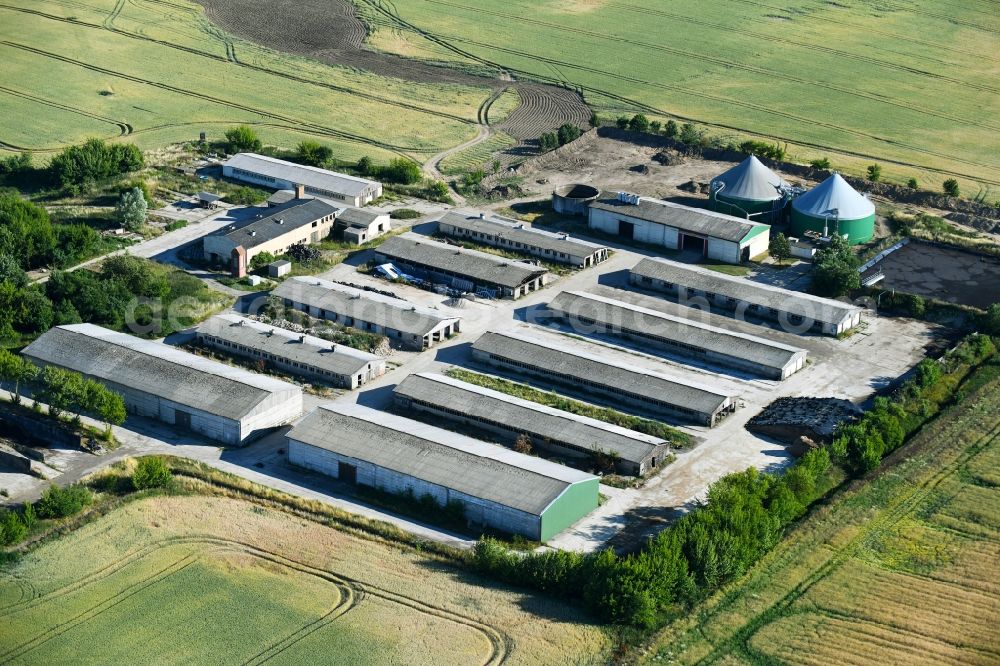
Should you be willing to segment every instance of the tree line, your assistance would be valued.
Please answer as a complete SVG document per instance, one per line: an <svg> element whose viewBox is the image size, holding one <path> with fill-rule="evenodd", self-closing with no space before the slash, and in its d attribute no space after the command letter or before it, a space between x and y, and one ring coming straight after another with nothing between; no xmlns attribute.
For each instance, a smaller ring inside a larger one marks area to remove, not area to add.
<svg viewBox="0 0 1000 666"><path fill-rule="evenodd" d="M870 470L953 397L953 391L972 368L997 353L995 345L986 335L973 334L942 362L926 359L892 399L882 398L858 422L840 427L831 447L813 449L801 457L782 476L765 474L753 468L724 477L710 486L706 501L654 537L639 552L621 556L608 549L592 554L555 551L526 554L514 553L492 538L480 539L471 560L475 569L501 580L583 603L589 610L606 622L649 630L684 611L726 583L742 575L780 541L786 529L828 490L834 465L856 476Z"/></svg>

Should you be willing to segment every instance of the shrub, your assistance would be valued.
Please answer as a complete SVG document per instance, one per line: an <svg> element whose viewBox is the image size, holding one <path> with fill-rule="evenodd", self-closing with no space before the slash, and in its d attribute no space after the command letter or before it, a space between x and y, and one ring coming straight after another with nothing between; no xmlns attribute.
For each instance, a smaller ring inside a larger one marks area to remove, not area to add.
<svg viewBox="0 0 1000 666"><path fill-rule="evenodd" d="M619 116L616 120L616 126L620 129L628 129L630 121L626 116Z"/></svg>
<svg viewBox="0 0 1000 666"><path fill-rule="evenodd" d="M681 127L679 135L679 140L684 143L690 145L700 145L704 137L703 132L697 129L695 125L691 123L684 123Z"/></svg>
<svg viewBox="0 0 1000 666"><path fill-rule="evenodd" d="M186 220L176 220L169 223L165 226L165 231L169 232L177 230L186 227L188 224Z"/></svg>
<svg viewBox="0 0 1000 666"><path fill-rule="evenodd" d="M251 258L250 263L250 268L254 270L261 268L275 261L276 257L271 253L266 251L262 251Z"/></svg>
<svg viewBox="0 0 1000 666"><path fill-rule="evenodd" d="M554 133L548 132L542 134L539 138L539 150L542 154L553 150L559 147L559 141L558 136Z"/></svg>
<svg viewBox="0 0 1000 666"><path fill-rule="evenodd" d="M225 196L226 201L235 205L254 205L267 199L269 195L266 191L248 186L242 186Z"/></svg>
<svg viewBox="0 0 1000 666"><path fill-rule="evenodd" d="M881 166L877 164L873 164L867 167L867 177L869 181L874 182L878 182L881 177Z"/></svg>
<svg viewBox="0 0 1000 666"><path fill-rule="evenodd" d="M960 191L959 184L957 180L953 178L949 178L943 182L943 192L949 196L956 197L960 196Z"/></svg>
<svg viewBox="0 0 1000 666"><path fill-rule="evenodd" d="M399 209L395 209L390 212L390 217L394 219L415 219L421 217L422 214L417 210L406 208L401 208ZM444 192L447 193L447 188Z"/></svg>
<svg viewBox="0 0 1000 666"><path fill-rule="evenodd" d="M240 125L226 131L225 136L228 146L228 150L233 153L242 152L259 152L263 146L262 142L254 129L247 125Z"/></svg>
<svg viewBox="0 0 1000 666"><path fill-rule="evenodd" d="M372 173L373 167L373 163L370 157L366 156L362 156L358 161L356 167L357 171L362 175L368 175Z"/></svg>
<svg viewBox="0 0 1000 666"><path fill-rule="evenodd" d="M0 515L0 545L5 546L15 544L23 540L27 535L28 531L28 527L23 521L21 517L14 511L4 510Z"/></svg>
<svg viewBox="0 0 1000 666"><path fill-rule="evenodd" d="M580 127L567 123L559 127L557 133L558 143L560 146L571 142L580 137L581 133Z"/></svg>
<svg viewBox="0 0 1000 666"><path fill-rule="evenodd" d="M45 490L40 500L36 504L37 512L40 518L62 518L76 514L93 501L93 494L88 488L78 485L74 485L63 488L52 485Z"/></svg>
<svg viewBox="0 0 1000 666"><path fill-rule="evenodd" d="M907 187L914 190L918 189L919 185L918 181L916 178L912 177L908 179L907 183Z"/></svg>
<svg viewBox="0 0 1000 666"><path fill-rule="evenodd" d="M638 132L648 132L650 123L648 119L645 115L640 113L641 114L635 114L630 120L628 126L630 130Z"/></svg>
<svg viewBox="0 0 1000 666"><path fill-rule="evenodd" d="M420 165L413 161L405 158L394 158L387 167L380 168L380 174L384 179L394 183L403 184L414 184L418 182L422 179L422 171Z"/></svg>
<svg viewBox="0 0 1000 666"><path fill-rule="evenodd" d="M333 157L333 152L331 148L320 143L314 140L304 140L297 145L295 155L295 160L300 163L311 166L320 167L326 166Z"/></svg>
<svg viewBox="0 0 1000 666"><path fill-rule="evenodd" d="M651 121L649 127L650 133L655 134L661 134L662 124L660 121Z"/></svg>
<svg viewBox="0 0 1000 666"><path fill-rule="evenodd" d="M738 149L742 153L775 160L784 160L786 153L786 149L778 144L770 144L760 141L748 140L739 144Z"/></svg>
<svg viewBox="0 0 1000 666"><path fill-rule="evenodd" d="M131 477L133 487L137 490L164 487L168 486L172 479L172 474L164 459L158 456L140 458Z"/></svg>
<svg viewBox="0 0 1000 666"><path fill-rule="evenodd" d="M665 125L663 132L666 137L670 138L674 138L678 137L679 133L679 129L677 123L673 120L668 120Z"/></svg>
<svg viewBox="0 0 1000 666"><path fill-rule="evenodd" d="M829 159L825 157L821 158L810 161L810 166L816 169L829 170L831 167L831 163Z"/></svg>
<svg viewBox="0 0 1000 666"><path fill-rule="evenodd" d="M788 259L791 255L790 243L787 237L784 234L780 233L770 240L769 247L769 254L776 259L781 260Z"/></svg>

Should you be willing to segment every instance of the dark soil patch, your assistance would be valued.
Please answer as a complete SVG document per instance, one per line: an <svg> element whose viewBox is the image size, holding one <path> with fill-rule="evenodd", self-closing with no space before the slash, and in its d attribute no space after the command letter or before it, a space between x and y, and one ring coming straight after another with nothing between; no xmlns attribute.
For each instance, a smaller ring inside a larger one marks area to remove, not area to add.
<svg viewBox="0 0 1000 666"><path fill-rule="evenodd" d="M465 85L498 89L514 87L523 101L499 127L519 140L532 139L565 123L571 123L586 129L592 113L579 94L571 90L535 82L510 81L499 72L493 78L454 68L369 50L362 46L368 30L349 0L197 0L205 9L207 17L225 30L246 39L279 51L304 56L326 63L368 71L376 74L420 83Z"/></svg>
<svg viewBox="0 0 1000 666"><path fill-rule="evenodd" d="M893 252L877 265L883 269L885 280L878 284L880 288L896 290L952 303L956 303L985 309L994 302L1000 301L1000 259L958 249L914 241Z"/></svg>

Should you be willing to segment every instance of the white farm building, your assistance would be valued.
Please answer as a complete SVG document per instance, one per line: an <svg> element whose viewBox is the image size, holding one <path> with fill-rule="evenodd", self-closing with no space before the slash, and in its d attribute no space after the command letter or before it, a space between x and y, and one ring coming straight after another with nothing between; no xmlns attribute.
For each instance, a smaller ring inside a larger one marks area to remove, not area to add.
<svg viewBox="0 0 1000 666"><path fill-rule="evenodd" d="M302 389L289 383L194 355L164 344L145 340L90 324L55 326L24 349L23 355L41 367L50 365L76 371L123 395L128 413L160 420L226 444L239 445L273 428L289 423L302 413Z"/></svg>
<svg viewBox="0 0 1000 666"><path fill-rule="evenodd" d="M353 404L330 403L318 407L288 433L288 456L291 463L352 483L400 494L411 492L417 498L429 495L442 507L454 502L462 504L467 522L544 542L581 519L598 506L598 479L589 474L409 419Z"/></svg>
<svg viewBox="0 0 1000 666"><path fill-rule="evenodd" d="M302 165L253 153L239 153L223 164L223 175L228 178L276 190L299 190L313 197L356 207L364 206L382 195L382 184L374 181L315 167Z"/></svg>
<svg viewBox="0 0 1000 666"><path fill-rule="evenodd" d="M733 264L737 264L768 253L770 225L750 221L721 213L633 195L623 195L618 197L604 197L590 203L588 210L588 224L591 229L652 245L660 246L673 250L693 250L710 259Z"/></svg>

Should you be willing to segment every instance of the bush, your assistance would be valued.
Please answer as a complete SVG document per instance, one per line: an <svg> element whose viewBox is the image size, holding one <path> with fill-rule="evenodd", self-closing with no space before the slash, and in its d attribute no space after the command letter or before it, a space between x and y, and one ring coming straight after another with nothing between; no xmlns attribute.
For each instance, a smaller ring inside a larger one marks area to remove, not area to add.
<svg viewBox="0 0 1000 666"><path fill-rule="evenodd" d="M675 138L679 136L679 129L677 123L673 120L668 120L665 125L663 132L666 137L671 138Z"/></svg>
<svg viewBox="0 0 1000 666"><path fill-rule="evenodd" d="M379 170L380 174L382 178L391 182L405 185L418 183L423 177L420 165L411 160L403 158L396 158L391 161L389 165Z"/></svg>
<svg viewBox="0 0 1000 666"><path fill-rule="evenodd" d="M877 164L873 164L867 167L867 177L869 181L874 182L878 182L881 177L881 166Z"/></svg>
<svg viewBox="0 0 1000 666"><path fill-rule="evenodd" d="M790 242L784 234L780 233L769 241L769 254L776 259L781 260L788 259L791 255Z"/></svg>
<svg viewBox="0 0 1000 666"><path fill-rule="evenodd" d="M918 180L912 177L908 179L907 183L907 187L914 190L918 189L919 185Z"/></svg>
<svg viewBox="0 0 1000 666"><path fill-rule="evenodd" d="M247 206L257 204L266 200L269 195L266 191L248 186L242 186L225 196L225 201L235 205L242 205Z"/></svg>
<svg viewBox="0 0 1000 666"><path fill-rule="evenodd" d="M650 123L648 119L645 115L640 113L641 114L635 114L630 120L628 126L630 130L638 132L648 132Z"/></svg>
<svg viewBox="0 0 1000 666"><path fill-rule="evenodd" d="M78 485L74 485L63 488L53 485L45 490L41 498L36 504L37 514L42 518L61 518L74 515L93 502L93 494L88 488Z"/></svg>
<svg viewBox="0 0 1000 666"><path fill-rule="evenodd" d="M649 128L650 133L655 134L661 134L662 124L660 121L651 121Z"/></svg>
<svg viewBox="0 0 1000 666"><path fill-rule="evenodd" d="M625 116L619 116L616 120L616 126L620 129L628 129L630 123L629 119Z"/></svg>
<svg viewBox="0 0 1000 666"><path fill-rule="evenodd" d="M29 527L15 511L3 510L0 514L0 546L6 546L18 543L26 538Z"/></svg>
<svg viewBox="0 0 1000 666"><path fill-rule="evenodd" d="M567 123L560 126L557 132L558 143L560 146L572 142L581 136L581 129L574 125Z"/></svg>
<svg viewBox="0 0 1000 666"><path fill-rule="evenodd" d="M372 173L374 166L372 161L370 157L366 156L362 156L358 161L356 167L357 171L362 175L368 175Z"/></svg>
<svg viewBox="0 0 1000 666"><path fill-rule="evenodd" d="M953 178L949 178L943 182L943 192L949 196L956 197L960 196L960 191L959 184L957 180Z"/></svg>
<svg viewBox="0 0 1000 666"><path fill-rule="evenodd" d="M741 153L780 161L784 159L786 154L786 149L778 144L770 144L760 141L748 140L739 144L738 149Z"/></svg>
<svg viewBox="0 0 1000 666"><path fill-rule="evenodd" d="M539 152L544 153L549 152L559 147L559 141L558 136L554 133L548 132L541 135L539 139Z"/></svg>
<svg viewBox="0 0 1000 666"><path fill-rule="evenodd" d="M230 153L247 152L259 152L263 146L262 142L253 128L247 125L241 125L225 131L225 137L228 145L228 149Z"/></svg>
<svg viewBox="0 0 1000 666"><path fill-rule="evenodd" d="M333 152L331 148L320 143L314 140L304 140L297 145L294 159L298 162L310 166L319 167L323 167L327 165L333 157Z"/></svg>
<svg viewBox="0 0 1000 666"><path fill-rule="evenodd" d="M183 220L176 220L169 223L165 226L165 231L169 232L173 231L178 230L187 226L187 221Z"/></svg>
<svg viewBox="0 0 1000 666"><path fill-rule="evenodd" d="M263 251L253 256L250 261L250 269L255 270L261 268L275 261L276 258L271 252Z"/></svg>
<svg viewBox="0 0 1000 666"><path fill-rule="evenodd" d="M403 220L420 218L422 214L417 210L406 208L401 208L399 209L395 209L390 212L390 217L394 219L403 219ZM445 193L447 193L446 189Z"/></svg>
<svg viewBox="0 0 1000 666"><path fill-rule="evenodd" d="M700 145L704 138L704 133L696 128L695 124L689 123L684 123L681 127L679 135L679 140L688 145Z"/></svg>
<svg viewBox="0 0 1000 666"><path fill-rule="evenodd" d="M829 159L825 157L810 161L810 166L816 169L828 170L831 169L831 163Z"/></svg>
<svg viewBox="0 0 1000 666"><path fill-rule="evenodd" d="M52 158L48 169L54 181L64 186L86 186L109 178L141 169L144 165L142 153L134 144L109 144L99 139L91 139L81 146L70 146Z"/></svg>
<svg viewBox="0 0 1000 666"><path fill-rule="evenodd" d="M137 490L165 487L169 485L172 479L172 474L164 459L158 456L139 458L136 468L131 477L133 487Z"/></svg>

